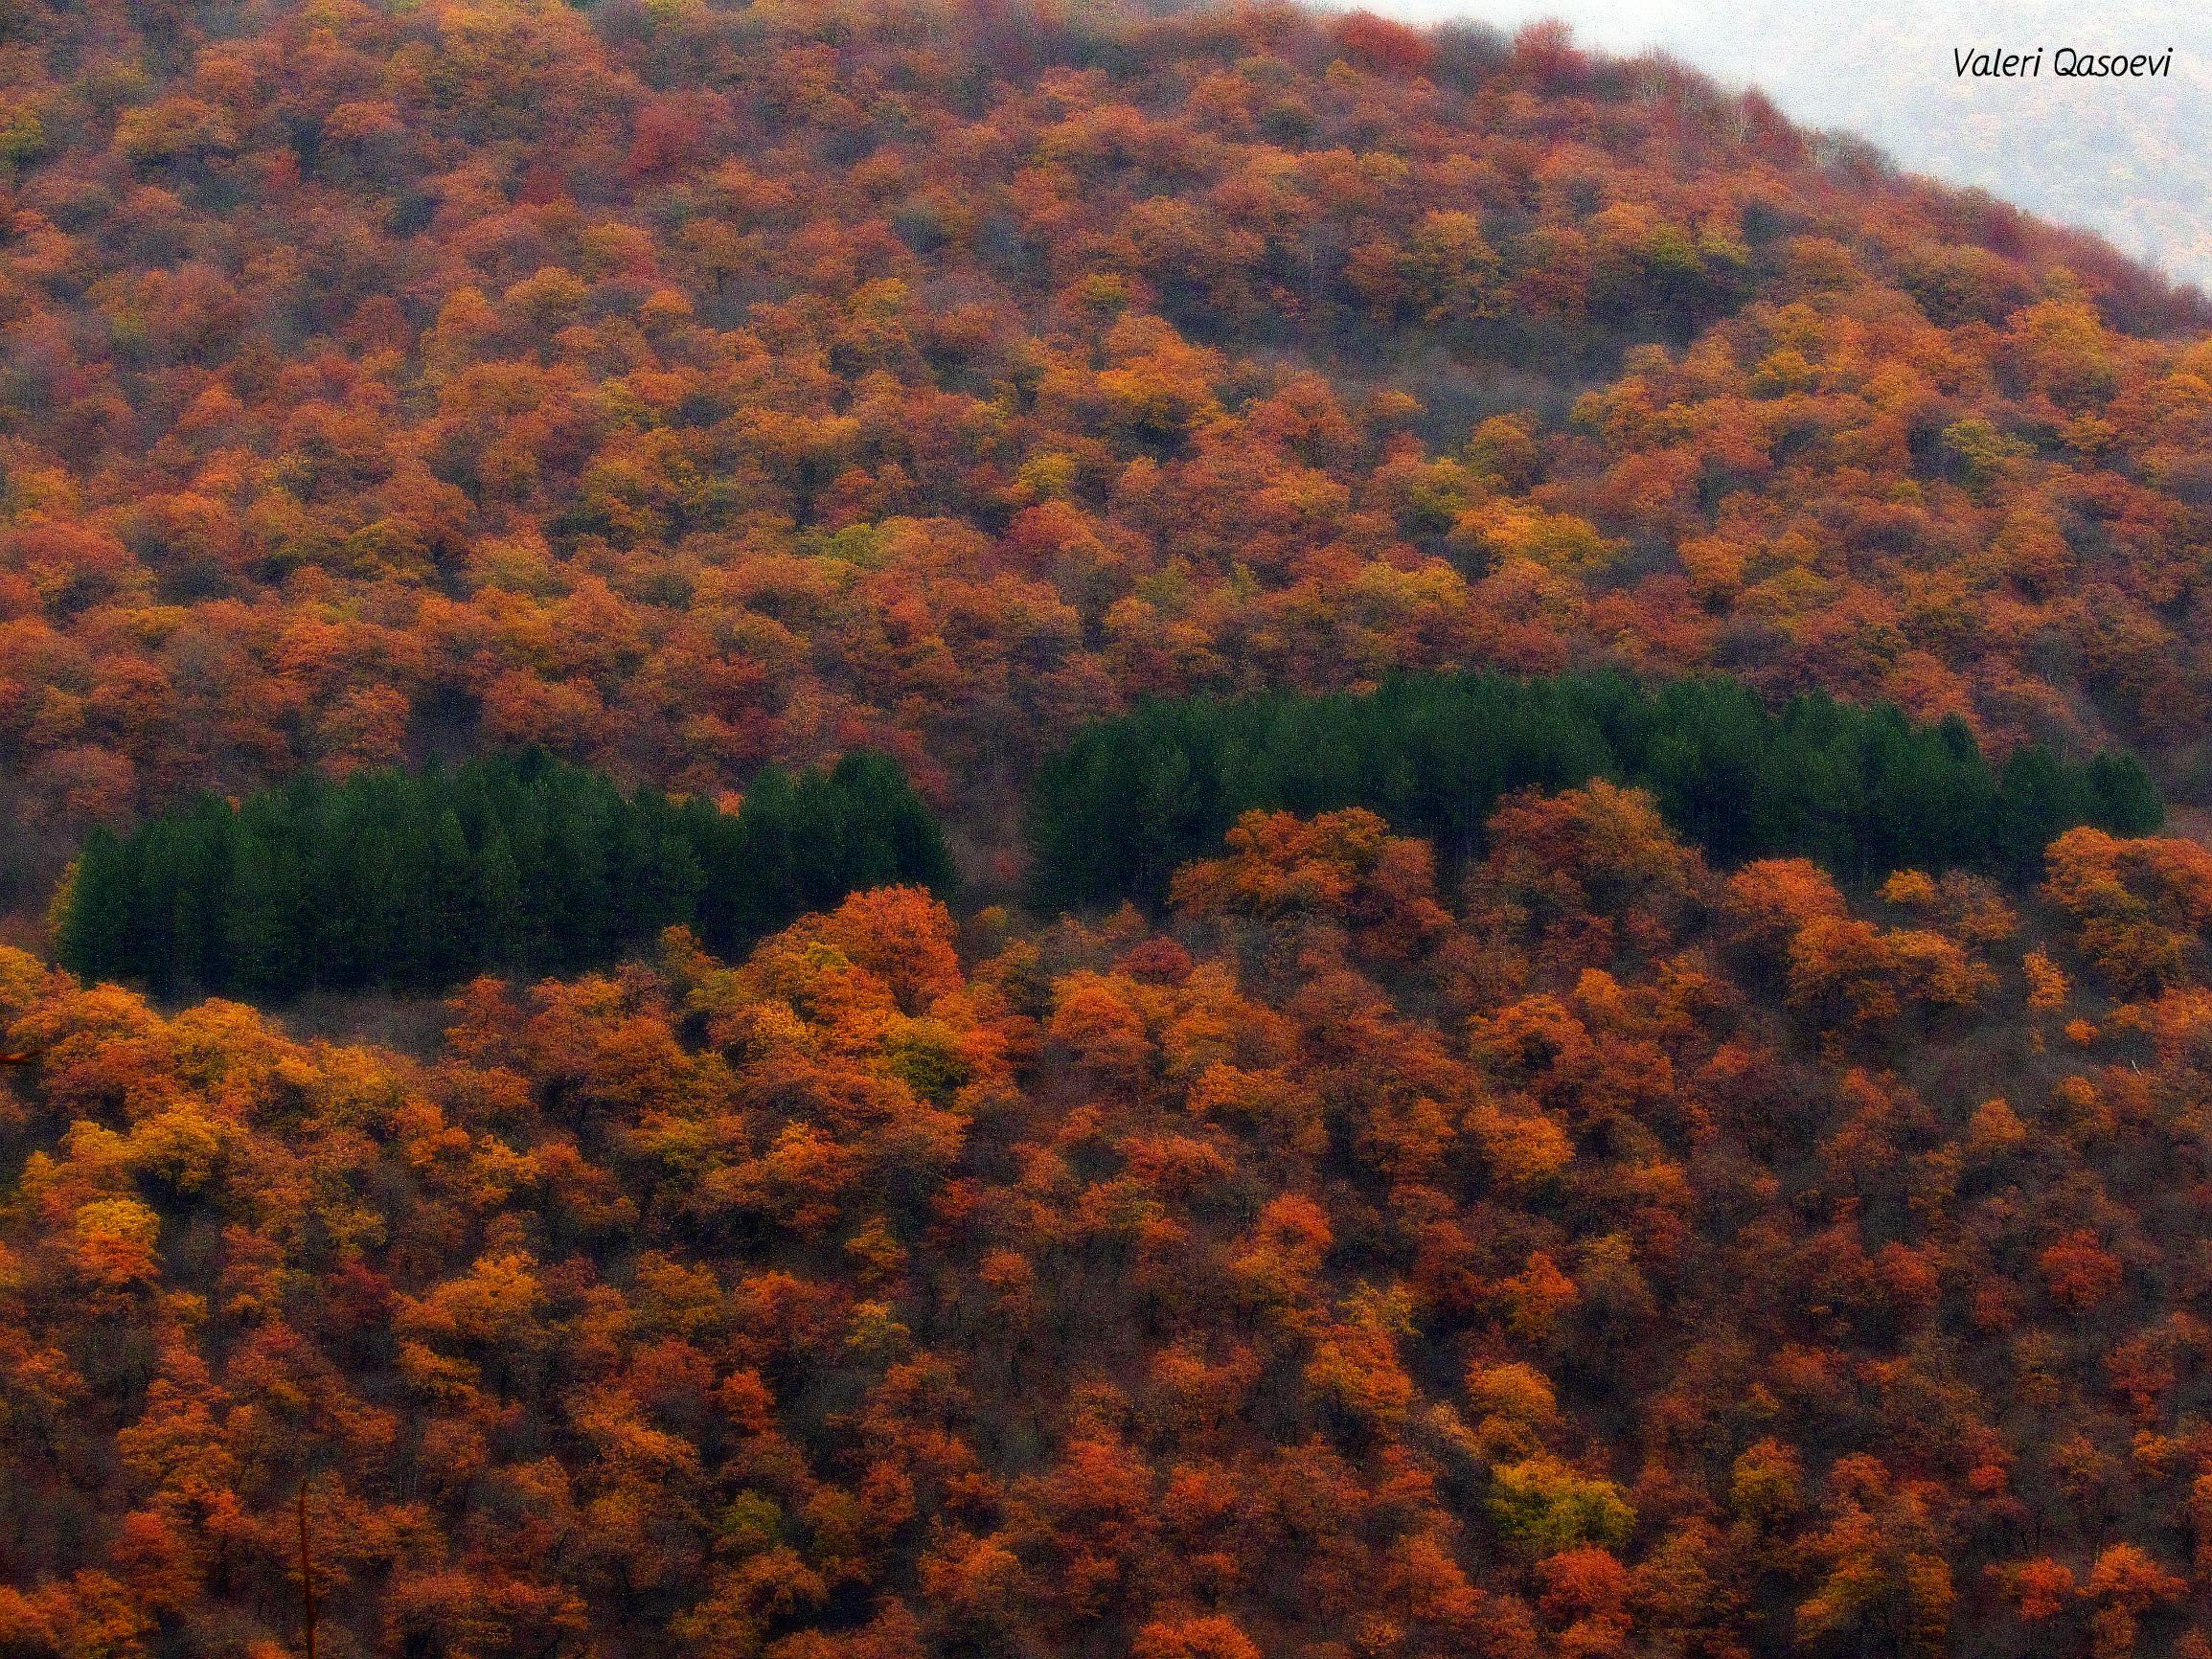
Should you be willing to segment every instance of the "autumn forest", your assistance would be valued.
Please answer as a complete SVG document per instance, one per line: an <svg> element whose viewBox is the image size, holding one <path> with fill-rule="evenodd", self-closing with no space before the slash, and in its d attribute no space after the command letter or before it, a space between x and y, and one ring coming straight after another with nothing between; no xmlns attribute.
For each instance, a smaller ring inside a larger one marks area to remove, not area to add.
<svg viewBox="0 0 2212 1659"><path fill-rule="evenodd" d="M1406 26L1253 0L0 0L0 1659L2212 1659L2212 303L2078 233L1926 179L1666 58L1595 56L1557 27Z"/></svg>

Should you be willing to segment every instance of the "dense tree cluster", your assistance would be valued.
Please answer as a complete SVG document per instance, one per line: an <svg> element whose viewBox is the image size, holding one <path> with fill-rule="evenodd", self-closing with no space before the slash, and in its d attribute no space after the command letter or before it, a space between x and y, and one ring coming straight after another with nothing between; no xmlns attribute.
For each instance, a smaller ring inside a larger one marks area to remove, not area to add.
<svg viewBox="0 0 2212 1659"><path fill-rule="evenodd" d="M1085 729L1041 767L1030 792L1028 825L1039 898L1052 904L1165 899L1171 871L1212 846L1247 810L1369 807L1396 827L1434 841L1454 866L1478 852L1481 828L1500 796L1530 785L1557 788L1601 777L1649 787L1672 824L1724 865L1772 853L1807 853L1850 879L1906 866L1974 869L2032 878L2050 840L2081 823L2135 835L2158 828L2164 814L2155 784L2134 758L2111 751L2077 766L2023 745L1994 771L1961 720L1916 726L1893 707L1854 708L1814 693L1771 713L1746 685L1720 677L1647 689L1608 673L1519 681L1494 675L1403 677L1368 695L1267 693L1231 700L1153 701Z"/></svg>
<svg viewBox="0 0 2212 1659"><path fill-rule="evenodd" d="M2212 852L2143 830L2212 779L2212 308L2088 239L1919 179L1664 60L1592 57L1555 29L1426 31L1283 6L987 0L0 0L0 917L19 939L91 828L57 915L64 955L125 988L0 949L0 1659L276 1659L295 1647L304 1512L328 1658L482 1659L1740 1659L2212 1657ZM197 990L437 987L493 966L557 977L468 980L421 1051L332 1039ZM1052 897L1145 898L1086 920L950 914L928 799L994 890L1019 875L1022 790Z"/></svg>
<svg viewBox="0 0 2212 1659"><path fill-rule="evenodd" d="M0 1650L32 1659L292 1651L303 1484L326 1653L875 1659L1093 1652L1154 1659L1940 1655L2201 1658L2212 1592L2211 1235L2212 855L2194 843L2070 831L2029 899L1965 874L1900 871L1859 905L1804 859L1713 873L1641 794L1600 783L1502 801L1463 884L1440 888L1432 850L1363 812L1252 814L1174 882L1174 915L1011 935L988 913L963 930L919 889L861 894L724 964L672 931L652 964L518 991L486 980L462 991L434 1055L301 1041L225 1001L173 1014L0 952L0 1039L37 1057L0 1085Z"/></svg>
<svg viewBox="0 0 2212 1659"><path fill-rule="evenodd" d="M145 824L125 839L96 829L67 879L55 919L59 960L87 978L129 980L168 995L183 988L281 1001L313 989L442 990L490 968L556 973L602 964L671 925L690 925L716 948L735 952L810 909L828 908L855 890L899 882L947 885L951 866L935 821L895 766L878 757L852 754L829 771L763 771L734 812L696 797L678 803L648 787L625 795L605 776L535 753L414 772L369 769L333 784L312 773L235 805L211 797Z"/></svg>
<svg viewBox="0 0 2212 1659"><path fill-rule="evenodd" d="M2206 308L2086 239L1910 178L1662 60L1591 57L1550 32L1412 31L1257 3L1151 18L1100 4L328 3L12 0L0 13L0 745L15 900L38 902L83 826L290 777L536 741L633 782L710 795L759 767L875 746L979 826L1002 825L1020 768L1138 694L1339 688L1434 668L1733 670L1777 695L1816 688L2072 751L2120 736L2191 791L2212 688L2204 589L2212 390Z"/></svg>

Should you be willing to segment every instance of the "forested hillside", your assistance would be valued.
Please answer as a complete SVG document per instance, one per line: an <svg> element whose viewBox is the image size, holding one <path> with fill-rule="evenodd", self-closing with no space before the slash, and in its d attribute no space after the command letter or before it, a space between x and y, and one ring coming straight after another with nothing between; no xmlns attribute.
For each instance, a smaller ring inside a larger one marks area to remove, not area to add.
<svg viewBox="0 0 2212 1659"><path fill-rule="evenodd" d="M1922 719L1955 712L1993 742L2130 740L2192 793L2208 693L2201 600L2212 416L2206 308L2085 238L1913 182L1665 64L1588 59L1550 34L1412 33L1263 5L1130 20L1110 8L832 4L71 4L12 0L0 14L0 709L21 902L34 907L80 830L210 788L532 742L679 791L728 788L761 764L878 746L976 823L997 825L1027 764L1130 693L1335 687L1438 667L1730 669L1768 691L1888 697Z"/></svg>
<svg viewBox="0 0 2212 1659"><path fill-rule="evenodd" d="M217 1001L165 1018L116 988L83 989L18 952L0 956L0 1020L41 1057L0 1119L13 1186L0 1219L0 1649L13 1655L276 1654L297 1640L298 1495L304 1483L325 1654L912 1656L1122 1653L1144 1659L1813 1654L2198 1655L2212 1557L2212 1252L2206 1245L2212 855L2187 841L2063 837L2044 892L2012 899L1982 878L1904 872L1857 906L1801 859L1713 874L1639 795L1603 785L1506 803L1462 892L1438 890L1429 851L1363 812L1247 818L1219 858L1185 867L1162 932L1133 915L1016 938L902 888L858 897L726 966L673 934L652 964L527 990L470 987L436 1060L287 1039L249 1008Z"/></svg>
<svg viewBox="0 0 2212 1659"><path fill-rule="evenodd" d="M299 4L0 0L0 1659L2096 1659L2212 1653L2212 854L2185 833L2212 801L2212 307L2083 237L1918 180L1665 62L1586 57L1558 31L1411 30L1266 4L1132 9L1023 0L305 0ZM375 1006L445 1023L409 1050L341 1038Z"/></svg>

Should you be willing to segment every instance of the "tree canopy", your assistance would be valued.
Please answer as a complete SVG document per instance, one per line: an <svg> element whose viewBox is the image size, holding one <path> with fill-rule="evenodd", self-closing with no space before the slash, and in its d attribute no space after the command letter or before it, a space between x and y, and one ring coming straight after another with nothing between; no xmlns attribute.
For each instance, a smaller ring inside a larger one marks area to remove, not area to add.
<svg viewBox="0 0 2212 1659"><path fill-rule="evenodd" d="M416 771L370 769L334 783L312 773L235 805L210 796L120 836L95 830L61 894L56 924L60 959L86 977L130 980L166 995L188 989L283 1001L313 989L441 990L488 969L563 973L604 963L670 925L691 925L719 949L738 950L808 910L831 907L852 891L901 881L947 885L951 868L936 823L894 765L878 757L854 754L827 771L764 770L734 813L697 797L677 802L650 787L626 793L604 776L536 752Z"/></svg>
<svg viewBox="0 0 2212 1659"><path fill-rule="evenodd" d="M1659 55L1608 58L1553 27L1420 29L1267 0L0 0L0 1659L280 1659L299 1642L304 1529L328 1659L2109 1659L2212 1656L2212 854L2194 838L2212 766L2212 305L2085 236L1921 178ZM943 901L944 845L1010 892L1027 802L1045 914ZM74 855L55 921L74 974L20 948ZM379 994L270 1012L315 987Z"/></svg>
<svg viewBox="0 0 2212 1659"><path fill-rule="evenodd" d="M1719 677L1643 687L1615 674L1516 679L1493 674L1397 678L1369 695L1265 693L1233 699L1157 700L1086 729L1041 768L1030 793L1028 826L1039 899L1047 904L1165 899L1170 871L1214 845L1242 813L1262 807L1310 812L1363 806L1463 862L1480 852L1481 829L1500 796L1530 785L1558 788L1600 778L1648 786L1672 825L1724 865L1778 853L1804 853L1855 880L1905 866L1983 870L2021 880L2040 873L2046 844L2083 823L2136 835L2159 827L2164 808L2141 762L2118 751L2072 764L2030 744L1993 767L1963 722L1913 723L1893 706L1856 707L1814 693L1770 710L1748 685Z"/></svg>
<svg viewBox="0 0 2212 1659"><path fill-rule="evenodd" d="M2170 790L2194 790L2212 698L2204 586L2212 389L2205 304L2087 238L1916 178L1664 58L1610 59L1546 32L1408 31L1288 7L664 2L138 5L15 0L0 12L0 901L34 909L83 831L291 778L532 744L672 792L713 795L769 762L808 766L862 746L890 755L968 831L1010 824L1008 787L1085 724L1149 696L1350 689L1398 673L1608 664L1643 676L1736 672L1776 700L1811 691L1964 721L1987 748L2134 746Z"/></svg>
<svg viewBox="0 0 2212 1659"><path fill-rule="evenodd" d="M724 961L677 929L615 972L462 988L431 1052L295 1038L249 1007L215 1000L170 1013L0 948L0 1040L28 1060L0 1080L0 1648L34 1659L295 1649L303 1509L326 1652L866 1659L1099 1650L1148 1659L1901 1654L2193 1659L2212 1579L2212 1444L2203 1422L2212 982L2212 854L2194 842L2074 830L2052 846L2041 889L1911 869L1855 895L1801 857L1714 870L1640 790L1597 782L1502 799L1461 882L1370 811L1251 812L1173 879L1170 910L1018 931L902 886L859 893Z"/></svg>

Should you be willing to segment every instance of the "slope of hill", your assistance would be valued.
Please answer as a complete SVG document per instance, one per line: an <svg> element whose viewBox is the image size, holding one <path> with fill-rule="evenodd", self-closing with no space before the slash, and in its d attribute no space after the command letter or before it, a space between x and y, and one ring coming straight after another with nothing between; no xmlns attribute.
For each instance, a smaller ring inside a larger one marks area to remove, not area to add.
<svg viewBox="0 0 2212 1659"><path fill-rule="evenodd" d="M116 988L82 989L18 952L0 953L0 1021L38 1060L0 1100L0 1651L22 1656L277 1655L295 1630L302 1487L327 1653L861 1658L1092 1653L1151 1659L1813 1654L2196 1655L2212 1579L2212 1256L2206 1245L2212 855L2189 842L2063 838L2046 897L2022 910L1982 880L1904 874L1855 912L1812 865L1781 860L1717 878L1637 795L1602 785L1503 807L1464 895L1437 893L1428 851L1363 813L1247 818L1222 858L1185 869L1167 933L1124 916L1010 940L987 915L968 931L915 889L860 896L725 967L675 934L653 965L516 994L488 980L461 995L437 1059L287 1040L247 1008L216 1002L163 1019Z"/></svg>
<svg viewBox="0 0 2212 1659"><path fill-rule="evenodd" d="M1815 686L1964 716L1993 739L2121 737L2150 746L2189 793L2207 696L2199 597L2212 391L2202 307L2087 239L1916 183L1666 65L1587 58L1539 31L1516 43L1258 7L1144 22L1104 11L634 4L65 6L16 0L1 25L0 717L21 903L38 902L70 835L196 787L532 740L676 788L724 788L769 758L808 761L863 740L893 750L978 823L1044 744L1139 691L1334 685L1454 663L1735 668L1775 692Z"/></svg>
<svg viewBox="0 0 2212 1659"><path fill-rule="evenodd" d="M899 886L854 894L722 963L680 930L604 974L463 989L434 1052L307 1039L231 1001L169 1011L0 950L0 1659L273 1659L299 1647L304 1575L332 1659L1559 1659L2212 1654L2212 856L2194 841L2114 835L2159 811L2132 743L2184 803L2206 799L2212 316L2095 241L1916 182L1663 64L1257 5L1173 14L822 0L0 5L0 731L14 914L43 905L78 835L191 794L539 744L612 776L549 773L612 833L636 817L742 846L701 797L864 746L897 756L993 884L1019 875L1017 802L1130 835L1147 913L1034 920ZM443 871L518 868L430 773L205 805L83 862L72 906L187 982L267 934L255 905L204 938L265 822L352 825L319 879L371 900L401 830ZM1141 780L1161 822L1120 825L1103 764L1039 771L1078 730L1152 733ZM1551 773L1470 739L1468 708L1546 734L1603 706L1586 766ZM1292 696L1458 669L1578 672L1547 688L1403 679L1373 701ZM500 956L396 928L415 984ZM671 858L665 916L716 916L705 857ZM286 886L287 952L358 919ZM1274 693L1099 726L1142 695ZM741 942L871 875L850 874L724 934ZM1647 694L1624 678L1720 669L1745 682ZM1362 740L1372 711L1420 707L1403 745ZM1887 872L1905 848L1987 868Z"/></svg>

